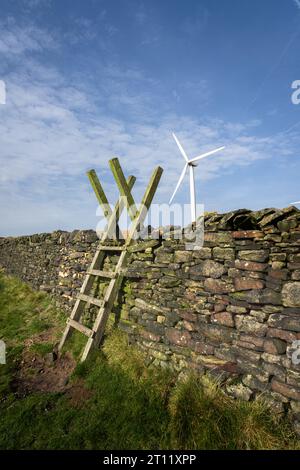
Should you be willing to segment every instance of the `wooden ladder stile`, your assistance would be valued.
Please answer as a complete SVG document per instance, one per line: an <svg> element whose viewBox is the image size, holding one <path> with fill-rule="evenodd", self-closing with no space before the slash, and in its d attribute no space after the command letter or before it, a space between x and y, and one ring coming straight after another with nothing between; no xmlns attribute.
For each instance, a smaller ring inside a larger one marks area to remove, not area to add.
<svg viewBox="0 0 300 470"><path fill-rule="evenodd" d="M161 177L163 170L159 167L154 171L144 195L139 210L136 206L131 191L136 179L133 175L126 180L118 160L114 158L109 163L121 194L113 210L109 209L107 198L94 170L89 171L88 175L97 198L108 220L107 225L96 251L81 288L59 345L60 352L75 328L89 338L88 339L81 357L81 362L87 358L92 348L99 346L101 342L109 315L112 309L124 277L129 256L127 248L131 243L137 231L142 225L152 201ZM124 245L107 245L107 241L114 237L116 233L119 234L118 220L126 204L131 221L133 222ZM99 309L94 324L91 329L79 322L86 303L96 305ZM89 295L96 277L110 279L102 300ZM106 257L112 254L119 257L114 272L103 270L103 265Z"/></svg>
<svg viewBox="0 0 300 470"><path fill-rule="evenodd" d="M103 244L112 237L116 228L120 215L124 207L124 199L120 197L113 211L109 215L108 223L103 234L88 271L99 270L102 266L105 258L106 250L108 250L112 247L107 247ZM94 183L92 185L100 205L106 204L107 200L102 197L104 192L100 183L94 171L92 169L88 174L89 179ZM79 323L82 314L87 300L78 297L71 312L70 319ZM79 295L88 296L92 288L94 280L94 276L88 272L81 287ZM61 350L65 343L72 333L72 326L68 322L59 345L59 350ZM134 176L130 176L127 181L129 187L132 188L136 179Z"/></svg>

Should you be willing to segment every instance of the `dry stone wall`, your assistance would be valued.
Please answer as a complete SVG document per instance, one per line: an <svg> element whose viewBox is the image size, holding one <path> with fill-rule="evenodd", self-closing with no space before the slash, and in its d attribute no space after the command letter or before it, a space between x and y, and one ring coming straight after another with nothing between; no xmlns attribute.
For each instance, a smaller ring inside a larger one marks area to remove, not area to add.
<svg viewBox="0 0 300 470"><path fill-rule="evenodd" d="M269 209L254 212L241 210L225 214L210 214L205 217L205 239L203 249L188 251L182 241L170 238L149 240L134 245L122 293L119 327L128 333L129 339L146 352L150 362L163 366L170 366L178 371L191 370L214 375L225 381L224 386L231 396L249 400L261 394L280 413L287 411L292 417L296 429L300 432L300 277L300 211L293 207L281 210ZM58 231L51 234L42 234L25 237L0 239L0 264L9 273L14 274L35 287L49 292L68 312L98 243L94 231L75 231L71 233Z"/></svg>

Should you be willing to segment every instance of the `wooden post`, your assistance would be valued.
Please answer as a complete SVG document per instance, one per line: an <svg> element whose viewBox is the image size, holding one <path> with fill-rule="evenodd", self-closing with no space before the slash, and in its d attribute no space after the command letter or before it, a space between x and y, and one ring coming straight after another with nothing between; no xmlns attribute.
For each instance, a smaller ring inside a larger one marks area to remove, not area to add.
<svg viewBox="0 0 300 470"><path fill-rule="evenodd" d="M104 213L105 217L108 218L111 216L112 212L109 204L104 191L100 182L94 169L93 169L89 171L88 170L87 175L93 188L98 201L102 208Z"/></svg>
<svg viewBox="0 0 300 470"><path fill-rule="evenodd" d="M115 158L109 161L110 167L120 192L122 196L126 198L126 203L129 214L132 221L134 220L138 212L136 206L135 202L127 183L121 167L118 158Z"/></svg>

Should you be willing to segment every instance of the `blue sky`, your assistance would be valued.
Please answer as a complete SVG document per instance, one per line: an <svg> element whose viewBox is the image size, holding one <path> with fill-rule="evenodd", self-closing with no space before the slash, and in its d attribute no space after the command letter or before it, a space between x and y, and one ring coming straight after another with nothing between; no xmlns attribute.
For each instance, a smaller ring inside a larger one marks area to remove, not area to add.
<svg viewBox="0 0 300 470"><path fill-rule="evenodd" d="M291 201L300 200L299 176L300 166L300 106L292 103L292 82L300 79L300 1L296 0L56 0L0 0L0 79L6 83L6 105L0 105L0 235L15 235L51 231L57 229L96 228L96 201L84 172L94 167L103 182L111 203L117 198L116 188L108 169L108 159L118 156L125 171L136 175L138 179L134 193L138 202L154 167L160 164L165 170L155 202L168 203L184 162L170 133L174 131L191 157L225 144L225 151L202 161L196 170L197 201L205 204L205 210L227 211L239 208L286 207ZM186 203L189 197L187 176L174 202Z"/></svg>

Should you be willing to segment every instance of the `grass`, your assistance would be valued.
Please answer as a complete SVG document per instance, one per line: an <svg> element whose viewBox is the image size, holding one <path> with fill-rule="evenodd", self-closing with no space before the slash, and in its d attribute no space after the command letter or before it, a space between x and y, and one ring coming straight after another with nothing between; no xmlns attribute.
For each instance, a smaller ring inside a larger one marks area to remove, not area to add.
<svg viewBox="0 0 300 470"><path fill-rule="evenodd" d="M48 295L42 292L35 292L27 285L15 278L11 277L6 277L0 270L0 339L4 340L7 346L7 365L0 365L0 397L6 396L10 391L10 386L14 375L14 371L20 359L25 341L30 339L35 335L43 332L53 327L57 329L57 339L64 319L62 312L55 308Z"/></svg>
<svg viewBox="0 0 300 470"><path fill-rule="evenodd" d="M262 402L249 403L232 400L225 396L218 385L207 378L203 379L192 375L180 381L169 371L145 366L143 355L135 347L128 345L126 336L117 330L110 328L101 351L95 351L85 363L77 365L71 379L73 390L78 386L77 400L69 393L54 393L36 392L20 398L14 391L13 380L20 363L24 342L33 339L32 352L39 355L47 354L51 349L49 342L33 343L36 335L50 328L54 329L54 336L59 337L63 328L64 314L54 307L47 295L33 291L16 279L0 274L0 326L1 336L7 344L8 356L7 366L0 365L0 449L167 449L293 449L299 447L296 439L285 420L278 421ZM82 336L75 335L68 346L77 357L82 344Z"/></svg>

